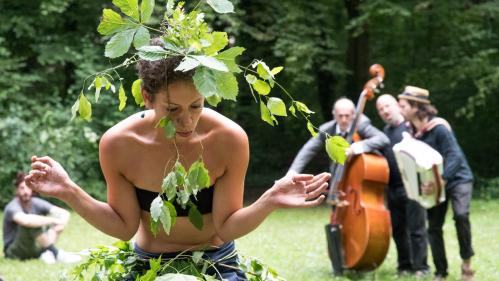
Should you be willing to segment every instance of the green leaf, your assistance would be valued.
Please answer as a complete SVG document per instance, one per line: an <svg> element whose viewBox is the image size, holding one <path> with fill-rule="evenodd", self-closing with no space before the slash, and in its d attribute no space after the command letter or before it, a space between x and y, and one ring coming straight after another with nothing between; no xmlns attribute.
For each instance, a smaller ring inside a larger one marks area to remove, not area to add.
<svg viewBox="0 0 499 281"><path fill-rule="evenodd" d="M165 137L170 139L174 137L176 132L176 129L174 125L172 120L168 119L165 127L164 128Z"/></svg>
<svg viewBox="0 0 499 281"><path fill-rule="evenodd" d="M174 11L174 0L168 0L166 6L166 10L165 15L168 17L172 15Z"/></svg>
<svg viewBox="0 0 499 281"><path fill-rule="evenodd" d="M231 48L226 50L222 52L215 56L217 59L221 61L226 65L230 72L237 73L243 72L241 70L235 61L236 57L240 55L244 52L245 49L241 47L233 47Z"/></svg>
<svg viewBox="0 0 499 281"><path fill-rule="evenodd" d="M113 0L112 3L119 8L126 15L131 17L137 21L140 21L139 15L138 4L138 0Z"/></svg>
<svg viewBox="0 0 499 281"><path fill-rule="evenodd" d="M295 101L295 105L298 110L304 113L309 114L313 114L314 112L309 109L305 104L301 102Z"/></svg>
<svg viewBox="0 0 499 281"><path fill-rule="evenodd" d="M167 211L168 211L170 215L171 219L171 225L174 226L176 222L177 214L176 210L173 204L167 201L163 201L164 205L167 209L164 210Z"/></svg>
<svg viewBox="0 0 499 281"><path fill-rule="evenodd" d="M119 111L121 111L125 108L126 104L127 97L125 93L125 91L123 87L123 84L121 84L119 90Z"/></svg>
<svg viewBox="0 0 499 281"><path fill-rule="evenodd" d="M277 66L279 67L274 67L271 71L272 75L274 75L274 76L283 70L283 67L281 66Z"/></svg>
<svg viewBox="0 0 499 281"><path fill-rule="evenodd" d="M98 100L100 96L100 92L103 85L102 86L102 81L100 76L98 76L94 79L93 84L95 88L95 102L98 102Z"/></svg>
<svg viewBox="0 0 499 281"><path fill-rule="evenodd" d="M103 9L102 19L97 29L98 32L102 35L109 35L128 29L137 27L132 23L123 20L120 15L111 9Z"/></svg>
<svg viewBox="0 0 499 281"><path fill-rule="evenodd" d="M236 78L232 73L228 72L223 72L215 71L214 73L215 81L217 86L218 92L217 90L218 95L224 99L227 99L235 101L238 94L238 83Z"/></svg>
<svg viewBox="0 0 499 281"><path fill-rule="evenodd" d="M211 45L204 50L205 54L210 55L216 54L218 52L227 46L228 42L228 37L226 32L213 32L212 34L211 32L212 40Z"/></svg>
<svg viewBox="0 0 499 281"><path fill-rule="evenodd" d="M161 213L159 218L163 228L166 234L169 234L172 226L172 219L169 208L166 206L164 201L162 201Z"/></svg>
<svg viewBox="0 0 499 281"><path fill-rule="evenodd" d="M274 126L274 122L273 120L270 112L266 105L265 105L263 101L260 101L261 119L266 122L272 126Z"/></svg>
<svg viewBox="0 0 499 281"><path fill-rule="evenodd" d="M174 168L177 178L177 185L179 186L183 186L186 174L186 171L184 167L181 163L177 161L175 164Z"/></svg>
<svg viewBox="0 0 499 281"><path fill-rule="evenodd" d="M155 128L165 128L167 123L169 119L165 116L163 116L157 123L155 126Z"/></svg>
<svg viewBox="0 0 499 281"><path fill-rule="evenodd" d="M197 68L193 77L193 80L197 90L206 98L218 94L218 91L215 76L214 77L213 71L205 67L201 67Z"/></svg>
<svg viewBox="0 0 499 281"><path fill-rule="evenodd" d="M198 264L202 259L202 255L203 257L204 253L203 251L194 251L192 254L192 259L195 264Z"/></svg>
<svg viewBox="0 0 499 281"><path fill-rule="evenodd" d="M164 49L160 46L143 46L139 48L138 49L138 54L140 58L146 60L151 61L160 60L166 57L170 52Z"/></svg>
<svg viewBox="0 0 499 281"><path fill-rule="evenodd" d="M313 137L316 137L318 135L314 128L313 124L309 121L307 123L307 128Z"/></svg>
<svg viewBox="0 0 499 281"><path fill-rule="evenodd" d="M203 219L201 214L198 209L195 205L191 205L191 206L188 213L189 220L198 230L202 230L203 228Z"/></svg>
<svg viewBox="0 0 499 281"><path fill-rule="evenodd" d="M234 7L233 5L230 1L226 0L207 0L207 3L218 13L233 13L234 11Z"/></svg>
<svg viewBox="0 0 499 281"><path fill-rule="evenodd" d="M215 95L210 96L206 98L206 100L211 106L215 107L220 103L222 99L219 95L215 94Z"/></svg>
<svg viewBox="0 0 499 281"><path fill-rule="evenodd" d="M162 187L162 191L167 197L168 201L170 201L174 199L176 195L177 189L177 182L175 172L172 171L164 178L162 184L161 189Z"/></svg>
<svg viewBox="0 0 499 281"><path fill-rule="evenodd" d="M80 94L79 103L79 107L78 111L80 115L81 118L87 121L91 121L92 110L91 105L91 104L83 93Z"/></svg>
<svg viewBox="0 0 499 281"><path fill-rule="evenodd" d="M212 69L224 72L228 72L229 70L225 64L214 57L208 56L197 55L192 57L199 61L202 65Z"/></svg>
<svg viewBox="0 0 499 281"><path fill-rule="evenodd" d="M74 120L75 116L76 118L76 113L77 113L79 109L79 104L80 100L79 97L73 105L71 109L71 113L72 115L71 120ZM84 93L82 92L80 95L81 95Z"/></svg>
<svg viewBox="0 0 499 281"><path fill-rule="evenodd" d="M126 53L129 49L133 40L133 36L136 30L131 28L130 30L126 30L115 34L109 41L106 45L105 50L105 56L111 58L115 58L121 56Z"/></svg>
<svg viewBox="0 0 499 281"><path fill-rule="evenodd" d="M296 110L293 104L291 104L291 105L288 109L292 114L293 116L297 117L296 114Z"/></svg>
<svg viewBox="0 0 499 281"><path fill-rule="evenodd" d="M325 145L326 151L330 159L343 165L347 157L346 155L346 151L350 145L349 144L345 139L339 136L334 136L326 139Z"/></svg>
<svg viewBox="0 0 499 281"><path fill-rule="evenodd" d="M141 18L140 22L143 23L147 23L151 17L152 13L154 9L155 4L155 0L142 0L141 5Z"/></svg>
<svg viewBox="0 0 499 281"><path fill-rule="evenodd" d="M209 175L209 173L204 164L204 163L198 160L198 161L194 162L189 169L188 173L187 178L190 183L195 186L196 189L201 189L209 187L211 182Z"/></svg>
<svg viewBox="0 0 499 281"><path fill-rule="evenodd" d="M165 274L156 278L155 281L197 281L200 280L196 277L195 276L178 273L168 273L166 274Z"/></svg>
<svg viewBox="0 0 499 281"><path fill-rule="evenodd" d="M274 97L270 97L267 103L267 106L270 111L272 115L283 116L287 116L286 109L284 102L279 98Z"/></svg>
<svg viewBox="0 0 499 281"><path fill-rule="evenodd" d="M269 94L271 89L269 85L264 81L259 79L254 83L253 82L252 87L261 95L267 95Z"/></svg>
<svg viewBox="0 0 499 281"><path fill-rule="evenodd" d="M141 81L142 80L138 79L134 81L132 85L131 91L135 101L135 103L141 107L145 105L141 92Z"/></svg>
<svg viewBox="0 0 499 281"><path fill-rule="evenodd" d="M181 62L175 69L175 71L183 71L185 72L191 70L195 68L201 64L200 61L194 58L187 56L185 56L183 60Z"/></svg>
<svg viewBox="0 0 499 281"><path fill-rule="evenodd" d="M159 196L158 196L151 202L150 209L151 219L155 221L158 221L161 215L163 204L163 199Z"/></svg>
<svg viewBox="0 0 499 281"><path fill-rule="evenodd" d="M137 29L137 30L134 36L133 43L134 47L137 49L141 47L149 44L150 40L150 34L148 30L145 27L141 26Z"/></svg>
<svg viewBox="0 0 499 281"><path fill-rule="evenodd" d="M271 72L268 66L263 61L259 61L259 62L257 65L257 72L260 77L265 80L267 80L273 77Z"/></svg>
<svg viewBox="0 0 499 281"><path fill-rule="evenodd" d="M247 82L250 84L254 84L257 80L258 81L257 77L251 74L247 74L245 77Z"/></svg>

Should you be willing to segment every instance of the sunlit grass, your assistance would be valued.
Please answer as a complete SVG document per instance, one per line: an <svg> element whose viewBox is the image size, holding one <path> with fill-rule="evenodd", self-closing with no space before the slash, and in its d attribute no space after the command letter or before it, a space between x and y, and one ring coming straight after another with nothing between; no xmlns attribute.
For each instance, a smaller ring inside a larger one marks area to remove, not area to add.
<svg viewBox="0 0 499 281"><path fill-rule="evenodd" d="M297 210L281 210L274 213L255 231L236 242L240 253L251 256L257 257L276 269L279 273L290 281L306 281L333 280L330 262L327 255L324 228L329 218L329 210L326 206L320 208ZM472 216L473 240L476 256L473 260L474 267L477 271L475 280L499 280L499 225L499 201L493 201L473 200L471 216ZM50 280L58 280L59 274L72 266L62 264L46 265L37 260L22 262L3 259L3 252L0 258L0 275L5 281ZM56 245L60 248L71 251L76 251L101 245L111 244L115 239L106 236L92 228L78 216L73 214L70 225ZM447 254L449 261L449 281L460 280L460 259L454 225L451 217L452 212L449 208L449 214L444 227ZM399 280L406 281L415 279L410 277L402 278L396 278L396 252L392 242L387 258L378 270L364 275L350 274L346 277L335 280ZM430 275L428 278L418 280L432 280ZM432 265L431 256L428 264Z"/></svg>

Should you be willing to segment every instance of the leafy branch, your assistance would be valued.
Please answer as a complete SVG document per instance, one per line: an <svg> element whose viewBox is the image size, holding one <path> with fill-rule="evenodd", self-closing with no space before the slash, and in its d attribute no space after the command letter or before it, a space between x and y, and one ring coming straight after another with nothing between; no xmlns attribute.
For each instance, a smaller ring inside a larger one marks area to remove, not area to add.
<svg viewBox="0 0 499 281"><path fill-rule="evenodd" d="M194 281L212 281L219 280L214 276L209 274L210 271L220 274L215 266L215 262L204 258L204 251L183 252L170 259L155 258L151 258L145 261L133 251L133 247L130 242L118 241L111 246L102 246L87 251L88 257L85 261L74 267L68 272L62 275L60 281L90 280L115 281L121 280L128 275L133 275L134 280L143 281L179 280ZM218 266L239 269L251 276L250 280L271 281L280 281L284 279L278 275L275 270L257 259L250 257L242 256L240 265L236 268L219 262ZM142 271L136 271L147 261L149 269Z"/></svg>
<svg viewBox="0 0 499 281"><path fill-rule="evenodd" d="M195 9L203 2L207 4L218 13L234 13L234 7L229 0L201 0L194 10L187 13L184 8L184 2L177 3L173 0L168 0L159 29L145 25L151 18L155 5L154 0L135 0L113 0L113 4L120 10L121 14L111 9L103 9L102 19L97 29L100 34L109 38L105 48L105 56L112 59L126 55L132 46L135 50L134 54L126 59L121 64L90 76L94 78L88 89L95 88L93 99L88 99L83 89L72 108L73 118L78 112L81 118L90 121L92 116L92 102L98 102L102 90L111 90L114 94L118 88L119 110L123 110L126 105L127 98L122 79L117 70L135 63L140 59L153 61L179 56L183 58L175 71L194 71L193 82L198 91L210 105L215 106L223 100L236 101L239 90L236 75L243 74L253 96L259 104L261 119L272 126L279 123L276 117L286 117L288 109L295 118L298 114L307 121L307 128L313 136L317 136L319 129L312 124L309 117L313 113L305 103L295 100L285 88L275 81L275 76L283 70L281 66L270 68L261 60L253 60L248 67L240 67L235 60L246 50L242 47L236 46L228 47L229 42L227 32L212 31L204 20L204 14ZM189 207L189 219L200 230L203 226L202 216L192 200L199 191L210 186L210 176L201 159L195 162L187 171L179 161L180 156L177 148L177 158L171 172L165 176L159 195L151 204L151 230L156 235L160 223L167 234L175 223L177 214L173 202L177 203L184 209ZM341 137L332 137L324 133L326 137L326 150L332 160L343 163L345 159L345 151L348 145ZM172 121L165 115L156 126L164 129L166 137L175 139L175 128ZM136 105L145 106L141 93L141 80L137 79L132 85L131 91ZM283 99L269 95L276 85L291 101L287 110ZM158 33L159 45L150 45L151 31ZM113 83L113 74L118 76L120 83L117 88Z"/></svg>

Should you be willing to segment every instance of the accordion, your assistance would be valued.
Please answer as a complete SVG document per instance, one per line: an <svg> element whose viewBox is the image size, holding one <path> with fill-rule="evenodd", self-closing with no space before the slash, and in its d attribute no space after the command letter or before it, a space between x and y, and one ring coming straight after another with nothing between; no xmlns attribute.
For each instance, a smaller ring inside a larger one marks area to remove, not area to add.
<svg viewBox="0 0 499 281"><path fill-rule="evenodd" d="M427 144L412 137L406 132L404 132L402 141L393 146L393 150L406 192L409 198L416 201L425 208L430 208L444 201L445 201L445 188L442 180L443 166L443 159L440 153Z"/></svg>

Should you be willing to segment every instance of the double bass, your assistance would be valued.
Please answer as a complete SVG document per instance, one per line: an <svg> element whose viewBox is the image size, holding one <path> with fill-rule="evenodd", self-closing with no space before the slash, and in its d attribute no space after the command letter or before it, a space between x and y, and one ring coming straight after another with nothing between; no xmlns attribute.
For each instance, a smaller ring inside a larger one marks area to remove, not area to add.
<svg viewBox="0 0 499 281"><path fill-rule="evenodd" d="M344 165L337 164L334 172L333 179L329 192L328 201L332 206L332 211L330 219L330 224L326 225L326 230L329 256L332 263L334 275L341 276L344 269L366 271L376 269L384 260L388 251L391 232L391 223L389 213L384 204L384 190L389 178L389 169L386 159L381 155L363 153L348 158ZM370 66L369 72L373 78L366 83L359 97L356 108L356 114L350 127L346 140L350 143L357 136L356 132L357 124L365 106L367 100L373 98L376 88L380 86L384 78L384 69L380 64Z"/></svg>

